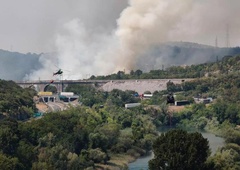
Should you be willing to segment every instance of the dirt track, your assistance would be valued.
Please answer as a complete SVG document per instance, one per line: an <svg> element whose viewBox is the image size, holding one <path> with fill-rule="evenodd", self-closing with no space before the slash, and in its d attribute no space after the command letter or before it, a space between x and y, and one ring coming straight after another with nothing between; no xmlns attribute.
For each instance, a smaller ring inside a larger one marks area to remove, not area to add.
<svg viewBox="0 0 240 170"><path fill-rule="evenodd" d="M168 109L170 112L177 112L181 111L186 107L184 106L169 106Z"/></svg>

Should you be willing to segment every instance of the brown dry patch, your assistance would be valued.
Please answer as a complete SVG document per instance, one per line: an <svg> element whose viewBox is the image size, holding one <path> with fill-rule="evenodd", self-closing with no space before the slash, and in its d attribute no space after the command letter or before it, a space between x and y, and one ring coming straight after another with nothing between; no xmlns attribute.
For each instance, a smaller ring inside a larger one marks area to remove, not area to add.
<svg viewBox="0 0 240 170"><path fill-rule="evenodd" d="M175 106L169 106L168 109L169 112L178 112L182 111L185 107L186 106L177 106L173 105Z"/></svg>
<svg viewBox="0 0 240 170"><path fill-rule="evenodd" d="M170 113L173 112L178 112L182 111L185 107L186 106L180 106L170 105L172 106L168 106L168 110ZM145 108L153 108L157 110L161 109L160 106L156 105L149 105Z"/></svg>
<svg viewBox="0 0 240 170"><path fill-rule="evenodd" d="M42 103L37 103L36 105L37 109L41 112L45 112L48 111L48 106L46 104Z"/></svg>
<svg viewBox="0 0 240 170"><path fill-rule="evenodd" d="M117 170L126 169L129 163L134 161L137 160L133 157L129 155L122 155L118 154L120 155L115 155L111 156L110 162L109 160L107 164L97 164L96 167L97 170Z"/></svg>

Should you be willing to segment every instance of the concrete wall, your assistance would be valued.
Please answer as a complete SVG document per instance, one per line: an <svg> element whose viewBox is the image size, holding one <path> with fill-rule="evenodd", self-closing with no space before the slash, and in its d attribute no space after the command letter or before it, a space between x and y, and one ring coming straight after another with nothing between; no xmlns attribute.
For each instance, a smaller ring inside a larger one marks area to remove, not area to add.
<svg viewBox="0 0 240 170"><path fill-rule="evenodd" d="M144 80L146 79L142 79L140 80L114 80L109 82L105 84L101 87L99 88L105 91L110 91L114 89L117 89L125 91L126 90L132 90L138 92L139 94L143 94L145 91L149 91L152 93L155 91L167 90L167 83L170 81L174 83L175 84L180 84L184 81L189 81L193 79L150 79Z"/></svg>

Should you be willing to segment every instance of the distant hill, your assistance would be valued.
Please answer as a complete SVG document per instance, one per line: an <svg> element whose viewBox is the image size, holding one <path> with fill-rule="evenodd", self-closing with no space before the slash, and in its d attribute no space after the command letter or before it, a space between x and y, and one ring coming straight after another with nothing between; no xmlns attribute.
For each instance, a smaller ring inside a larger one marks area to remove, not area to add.
<svg viewBox="0 0 240 170"><path fill-rule="evenodd" d="M175 65L188 65L205 63L212 62L219 60L226 56L232 56L239 55L240 53L240 49L239 47L227 48L216 48L211 46L198 44L197 43L183 42L168 42L154 47L147 51L143 55L139 57L139 59L136 63L137 67L142 69L143 71L147 71L151 70L164 68Z"/></svg>
<svg viewBox="0 0 240 170"><path fill-rule="evenodd" d="M201 49L206 48L215 48L215 47L208 45L201 44L190 42L185 42L181 41L179 42L167 42L163 44L166 45L174 47L175 46L183 48L197 48Z"/></svg>
<svg viewBox="0 0 240 170"><path fill-rule="evenodd" d="M216 48L211 46L194 43L186 42L170 42L162 44L153 47L140 56L136 60L136 68L141 70L147 72L151 70L155 70L169 67L175 65L188 65L205 63L212 62L219 60L226 56L234 56L240 54L240 47L228 48ZM38 54L30 53L24 54L16 52L12 52L3 50L0 50L0 79L9 80L21 80L27 75L25 74L30 74L33 70L37 70L44 66L38 61L42 54ZM53 53L49 54L43 54L51 56L54 55L56 58L56 54Z"/></svg>
<svg viewBox="0 0 240 170"><path fill-rule="evenodd" d="M41 54L37 54L31 53L24 54L16 52L12 52L3 50L0 49L0 79L9 80L22 80L26 74L30 73L33 70L39 69L41 66L41 64L39 62L39 58Z"/></svg>

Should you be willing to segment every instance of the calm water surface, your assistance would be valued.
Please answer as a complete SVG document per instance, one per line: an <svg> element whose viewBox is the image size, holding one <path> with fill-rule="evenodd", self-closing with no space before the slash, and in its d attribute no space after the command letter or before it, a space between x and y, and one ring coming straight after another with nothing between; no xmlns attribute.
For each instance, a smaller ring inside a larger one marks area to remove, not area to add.
<svg viewBox="0 0 240 170"><path fill-rule="evenodd" d="M218 148L223 146L224 144L224 139L220 137L218 137L213 134L206 132L201 132L201 133L203 137L208 139L212 154L214 154L217 150ZM142 157L138 159L134 162L129 164L128 168L130 169L128 170L148 170L148 161L152 159L154 157L152 153L151 155L143 157ZM169 128L165 128L163 129L159 129L160 133L163 132L165 132L170 129Z"/></svg>

